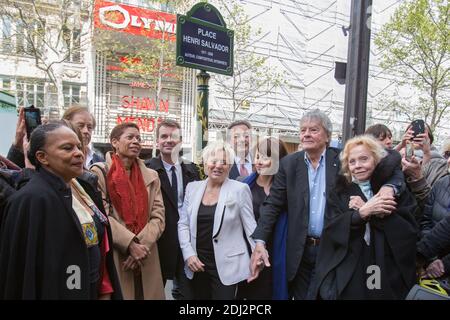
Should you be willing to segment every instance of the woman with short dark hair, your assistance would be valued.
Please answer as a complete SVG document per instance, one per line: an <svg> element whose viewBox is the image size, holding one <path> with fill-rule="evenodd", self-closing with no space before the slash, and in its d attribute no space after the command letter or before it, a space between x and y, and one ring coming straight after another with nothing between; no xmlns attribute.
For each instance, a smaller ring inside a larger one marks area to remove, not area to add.
<svg viewBox="0 0 450 320"><path fill-rule="evenodd" d="M244 282L239 285L238 294L238 299L257 300L269 300L273 299L278 300L288 299L288 293L285 262L286 248L287 218L287 213L283 212L278 218L273 235L266 245L269 255L271 266L263 269L259 274L258 278L249 283ZM246 178L243 182L248 184L252 193L253 211L256 221L258 221L260 214L260 208L268 195L271 187L274 176L278 171L279 163L283 157L288 154L286 146L283 141L273 137L267 137L258 141L256 145L255 158L255 167L256 171Z"/></svg>
<svg viewBox="0 0 450 320"><path fill-rule="evenodd" d="M76 179L83 174L84 156L79 138L71 129L59 122L40 126L32 132L28 157L36 169L29 182L11 197L7 206L2 227L0 253L0 297L6 299L100 299L121 298L121 292L117 280L111 255L109 255L108 219L103 213L101 200L88 191L88 184Z"/></svg>
<svg viewBox="0 0 450 320"><path fill-rule="evenodd" d="M110 135L110 141L114 152L107 153L106 163L95 163L90 170L99 177L99 187L102 193L106 210L109 214L114 242L114 258L122 289L124 299L165 299L157 242L165 227L164 206L160 186L160 182L157 172L146 167L143 161L138 158L141 150L141 139L138 126L133 123L122 123L113 128Z"/></svg>
<svg viewBox="0 0 450 320"><path fill-rule="evenodd" d="M386 126L382 124L375 124L366 129L365 134L370 134L376 138L378 140L388 149L392 149L393 145L392 134L391 130Z"/></svg>

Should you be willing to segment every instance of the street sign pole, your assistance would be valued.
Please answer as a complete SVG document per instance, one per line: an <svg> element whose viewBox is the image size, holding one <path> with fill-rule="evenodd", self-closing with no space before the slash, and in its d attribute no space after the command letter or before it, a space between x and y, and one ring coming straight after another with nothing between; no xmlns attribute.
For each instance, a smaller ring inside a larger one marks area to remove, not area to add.
<svg viewBox="0 0 450 320"><path fill-rule="evenodd" d="M197 133L196 154L196 158L199 164L201 158L201 154L202 150L206 147L208 140L208 125L209 93L209 82L210 76L205 70L201 70L197 75L197 99L196 103L197 123Z"/></svg>

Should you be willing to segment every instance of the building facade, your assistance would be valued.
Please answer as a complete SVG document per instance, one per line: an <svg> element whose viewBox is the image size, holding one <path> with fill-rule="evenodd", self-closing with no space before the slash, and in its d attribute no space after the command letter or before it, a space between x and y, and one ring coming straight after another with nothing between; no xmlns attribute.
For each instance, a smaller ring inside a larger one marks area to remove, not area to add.
<svg viewBox="0 0 450 320"><path fill-rule="evenodd" d="M45 31L31 36L39 39L25 38L32 34L24 34L29 27L29 22L36 18L32 13L26 20L17 18L18 10L13 5L11 9L13 13L9 17L5 12L0 22L0 90L13 94L17 105L27 106L33 105L41 109L43 117L49 119L59 119L67 108L75 104L87 105L95 117L97 124L92 140L94 147L103 151L109 150L109 133L116 124L127 122L134 122L140 127L144 148L143 156L149 157L155 145L155 128L162 119L169 118L180 122L183 129L183 147L185 155L189 157L192 150L192 134L195 98L195 76L193 70L182 70L175 76L167 72L157 77L138 74L133 68L127 70L123 61L129 58L128 46L132 42L140 50L158 50L158 46L152 46L146 39L158 39L163 31L168 37L168 48L174 48L176 25L176 14L160 11L170 9L162 5L155 7L138 7L127 4L102 1L95 1L93 8L88 6L89 1L81 1L77 12L72 13L68 20L72 23L69 27L76 31L68 36L69 41L58 43L49 42L47 47L37 52L31 49L36 45L59 33L62 29L58 14L64 9L50 1L39 1L41 13L45 13ZM51 57L54 60L37 61L37 54ZM107 42L98 41L98 33L101 31ZM51 56L50 51L60 52L59 56ZM22 3L17 3L17 7L26 10ZM61 82L52 81L51 76L58 78ZM75 21L80 28L72 28ZM52 65L52 69L48 70L48 65Z"/></svg>
<svg viewBox="0 0 450 320"><path fill-rule="evenodd" d="M119 122L136 122L141 129L147 154L154 146L156 124L163 118L175 119L181 123L183 130L183 147L189 158L195 143L195 122L196 70L184 68L174 75L169 72L160 74L159 83L153 75L147 80L133 68L127 72L123 62L130 58L127 46L150 52L159 50L158 46L149 45L148 39L160 39L163 32L172 44L176 26L174 8L144 0L102 1L96 0L91 21L90 7L82 5L78 11L73 8L69 21L76 26L66 37L62 62L53 66L53 74L61 80L56 85L42 64L37 68L32 49L26 39L31 30L39 30L39 25L31 27L5 16L0 22L0 89L14 94L18 105L34 105L41 108L45 117L57 118L72 104L87 104L95 116L98 124L93 136L94 145L103 149L108 145L110 129ZM258 37L252 40L252 50L258 55L266 57L268 66L283 74L284 82L272 88L265 94L250 100L234 111L230 98L212 75L210 83L209 138L213 140L223 137L226 128L233 119L245 119L254 124L254 134L277 136L289 143L290 151L296 150L299 140L299 120L306 111L319 108L329 115L333 123L333 139L337 141L342 131L345 94L345 86L336 81L336 64L347 61L351 0L298 1L278 0L214 0L210 3L218 6L236 3L244 9L253 30L260 30ZM367 126L376 123L385 123L392 129L395 138L399 140L409 120L405 114L398 111L381 109L381 97L397 94L393 85L395 75L387 74L380 66L379 53L372 40L401 2L397 0L374 1L370 23L372 36L369 76ZM58 25L50 21L57 21L58 5L52 4L46 12L48 16L46 28L58 30ZM442 121L437 134L437 142L450 134L449 121ZM103 40L119 43L118 47L110 46L109 54L105 54L105 43L100 44L96 35L102 31Z"/></svg>
<svg viewBox="0 0 450 320"><path fill-rule="evenodd" d="M160 121L167 118L178 121L182 127L183 145L184 153L189 155L192 151L192 136L195 96L194 70L175 69L173 61L166 61L172 56L164 54L163 50L175 50L176 14L163 12L150 8L145 8L103 1L96 1L94 13L94 32L91 50L95 59L91 65L95 66L93 84L94 114L99 124L94 136L97 145L109 145L109 131L117 124L125 122L134 122L139 126L146 151L154 149L155 141L156 127ZM149 59L145 60L147 50L161 52L161 59L165 59L163 63ZM164 64L169 66L163 70L162 66L146 67L146 63ZM115 50L109 50L111 40L117 45ZM106 50L104 40L109 39L106 45Z"/></svg>

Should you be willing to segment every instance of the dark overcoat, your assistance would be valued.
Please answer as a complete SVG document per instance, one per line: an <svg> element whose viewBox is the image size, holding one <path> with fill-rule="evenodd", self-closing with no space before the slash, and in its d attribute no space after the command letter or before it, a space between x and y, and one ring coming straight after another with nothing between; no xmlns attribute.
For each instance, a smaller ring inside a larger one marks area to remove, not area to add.
<svg viewBox="0 0 450 320"><path fill-rule="evenodd" d="M11 196L5 210L5 214L1 228L0 255L0 299L96 299L91 295L89 273L89 256L78 218L72 208L72 200L71 191L60 178L43 169L41 169L32 176L30 181L18 191ZM121 298L121 293L114 267L111 250L105 260L114 291L113 298ZM87 183L79 180L94 202L102 208L98 198L90 191ZM111 235L109 228L106 228L109 236Z"/></svg>

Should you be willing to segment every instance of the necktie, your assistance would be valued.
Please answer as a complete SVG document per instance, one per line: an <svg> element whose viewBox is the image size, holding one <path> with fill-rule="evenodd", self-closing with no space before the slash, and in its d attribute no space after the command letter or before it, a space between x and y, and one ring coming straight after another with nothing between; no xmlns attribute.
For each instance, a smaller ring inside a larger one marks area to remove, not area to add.
<svg viewBox="0 0 450 320"><path fill-rule="evenodd" d="M243 177L247 177L249 174L247 169L246 168L244 163L242 163L240 169L240 175Z"/></svg>
<svg viewBox="0 0 450 320"><path fill-rule="evenodd" d="M172 178L171 179L171 185L176 202L178 202L178 187L177 183L176 168L177 167L173 166L171 168L171 174Z"/></svg>

